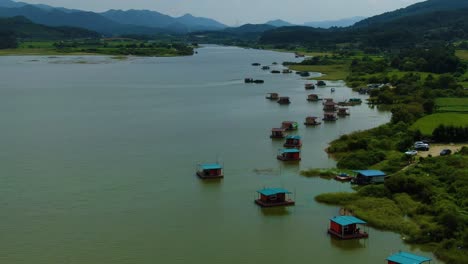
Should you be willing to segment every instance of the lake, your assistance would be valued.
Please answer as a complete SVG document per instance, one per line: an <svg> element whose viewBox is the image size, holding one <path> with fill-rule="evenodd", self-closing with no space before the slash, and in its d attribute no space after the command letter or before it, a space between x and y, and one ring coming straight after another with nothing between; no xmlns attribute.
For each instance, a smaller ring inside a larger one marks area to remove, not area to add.
<svg viewBox="0 0 468 264"><path fill-rule="evenodd" d="M293 54L231 47L205 46L192 57L162 58L131 58L124 60L95 56L46 57L42 56L12 56L0 58L0 120L2 124L0 162L0 263L16 264L85 263L89 264L158 263L281 263L309 262L318 263L382 263L388 255L399 250L421 252L405 245L398 234L369 229L370 239L357 241L337 241L326 234L329 217L337 216L339 208L316 203L313 198L322 192L351 191L349 184L298 175L302 169L334 167L335 163L324 151L328 143L341 135L378 126L389 121L390 114L364 104L350 108L351 115L336 122L307 128L302 125L307 115L323 116L322 104L306 102L307 93L316 93L339 101L353 97L367 98L345 87L344 82L328 82L326 87L307 92L304 88L305 80L294 74L272 74L250 64L256 62L268 65L274 62L297 61ZM284 120L298 121L300 125L297 134L303 136L302 161L298 164L284 164L275 158L283 142L269 139L271 127L279 127ZM257 190L264 187L284 187L294 192L296 206L277 210L262 210L253 203ZM197 163L220 161L225 166L225 179L215 182L202 181L194 174ZM291 97L292 104L285 107L264 98L268 91ZM244 77L266 80L264 84L244 84ZM279 64L271 69L282 69Z"/></svg>

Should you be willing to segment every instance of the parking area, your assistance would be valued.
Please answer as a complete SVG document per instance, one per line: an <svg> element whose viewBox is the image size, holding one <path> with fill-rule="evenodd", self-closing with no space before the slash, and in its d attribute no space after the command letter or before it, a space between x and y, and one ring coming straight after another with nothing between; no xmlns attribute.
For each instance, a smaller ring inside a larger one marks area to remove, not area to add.
<svg viewBox="0 0 468 264"><path fill-rule="evenodd" d="M450 149L452 152L452 154L459 150L464 146L467 146L468 148L468 144L431 144L430 147L429 151L418 151L418 156L423 157L427 157L428 155L432 155L433 157L438 156L443 149Z"/></svg>

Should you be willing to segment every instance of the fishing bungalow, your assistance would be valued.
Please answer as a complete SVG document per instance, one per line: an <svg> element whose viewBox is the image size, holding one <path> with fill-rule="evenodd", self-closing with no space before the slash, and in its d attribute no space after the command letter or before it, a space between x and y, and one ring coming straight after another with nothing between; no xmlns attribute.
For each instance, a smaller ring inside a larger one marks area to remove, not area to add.
<svg viewBox="0 0 468 264"><path fill-rule="evenodd" d="M352 183L363 185L375 183L384 183L384 182L386 175L385 173L379 170L356 170L355 172L357 173L356 177L353 179Z"/></svg>
<svg viewBox="0 0 468 264"><path fill-rule="evenodd" d="M323 110L325 111L332 112L330 111L335 111L337 110L336 105L336 103L332 100L334 99L328 98L327 98L323 104L324 106Z"/></svg>
<svg viewBox="0 0 468 264"><path fill-rule="evenodd" d="M330 219L330 225L328 231L328 233L332 235L341 239L353 239L366 238L368 237L368 233L360 229L357 225L366 225L366 222L360 219L353 216L336 216Z"/></svg>
<svg viewBox="0 0 468 264"><path fill-rule="evenodd" d="M197 167L197 171L196 173L200 178L205 179L213 179L222 178L224 177L223 173L223 169L221 165L217 163L209 163L205 164L199 164Z"/></svg>
<svg viewBox="0 0 468 264"><path fill-rule="evenodd" d="M362 104L362 100L359 98L350 98L348 102L349 102L350 105L357 105Z"/></svg>
<svg viewBox="0 0 468 264"><path fill-rule="evenodd" d="M343 117L351 114L349 113L348 108L341 107L339 108L338 109L337 115Z"/></svg>
<svg viewBox="0 0 468 264"><path fill-rule="evenodd" d="M283 150L279 150L279 152L277 156L277 159L283 161L300 161L301 159L300 154L300 150L296 149L281 149Z"/></svg>
<svg viewBox="0 0 468 264"><path fill-rule="evenodd" d="M326 86L326 84L323 80L319 80L319 82L318 80L316 85L319 86Z"/></svg>
<svg viewBox="0 0 468 264"><path fill-rule="evenodd" d="M317 94L309 94L307 98L307 101L315 102L321 100Z"/></svg>
<svg viewBox="0 0 468 264"><path fill-rule="evenodd" d="M254 202L262 207L286 206L290 206L295 204L295 202L291 199L289 199L288 194L292 194L288 190L280 188L265 188L260 190L256 191L259 195L259 197Z"/></svg>
<svg viewBox="0 0 468 264"><path fill-rule="evenodd" d="M298 123L294 121L283 121L282 124L282 128L283 128L290 131L293 130L297 130L298 128Z"/></svg>
<svg viewBox="0 0 468 264"><path fill-rule="evenodd" d="M279 96L278 93L267 93L266 98L267 99L274 100L278 100Z"/></svg>
<svg viewBox="0 0 468 264"><path fill-rule="evenodd" d="M305 86L306 91L307 90L311 89L315 89L315 85L312 83L306 83Z"/></svg>
<svg viewBox="0 0 468 264"><path fill-rule="evenodd" d="M279 97L278 101L277 102L277 103L282 104L289 104L291 103L289 97Z"/></svg>
<svg viewBox="0 0 468 264"><path fill-rule="evenodd" d="M336 121L337 119L337 117L335 112L326 112L325 111L324 116L322 120L325 121Z"/></svg>
<svg viewBox="0 0 468 264"><path fill-rule="evenodd" d="M307 116L305 120L304 125L309 126L314 126L319 125L322 123L318 121L317 122L318 117L312 116Z"/></svg>
<svg viewBox="0 0 468 264"><path fill-rule="evenodd" d="M405 252L399 251L401 252L392 255L387 258L387 264L416 264L429 263L433 260L432 259L420 256Z"/></svg>
<svg viewBox="0 0 468 264"><path fill-rule="evenodd" d="M297 135L290 135L286 137L286 141L283 146L286 148L301 148L302 146L302 144L301 137Z"/></svg>
<svg viewBox="0 0 468 264"><path fill-rule="evenodd" d="M270 138L279 139L281 139L285 137L286 136L285 131L287 131L283 128L272 128Z"/></svg>

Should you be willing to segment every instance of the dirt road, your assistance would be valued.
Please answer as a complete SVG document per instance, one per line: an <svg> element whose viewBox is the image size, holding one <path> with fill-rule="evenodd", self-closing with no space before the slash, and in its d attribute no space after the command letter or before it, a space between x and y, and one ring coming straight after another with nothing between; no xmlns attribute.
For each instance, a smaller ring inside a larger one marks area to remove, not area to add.
<svg viewBox="0 0 468 264"><path fill-rule="evenodd" d="M452 154L459 150L464 146L467 146L468 148L468 144L431 144L430 146L430 150L428 151L418 151L418 156L423 157L427 157L428 155L432 155L433 157L438 156L439 156L441 151L444 149L450 149L452 152Z"/></svg>

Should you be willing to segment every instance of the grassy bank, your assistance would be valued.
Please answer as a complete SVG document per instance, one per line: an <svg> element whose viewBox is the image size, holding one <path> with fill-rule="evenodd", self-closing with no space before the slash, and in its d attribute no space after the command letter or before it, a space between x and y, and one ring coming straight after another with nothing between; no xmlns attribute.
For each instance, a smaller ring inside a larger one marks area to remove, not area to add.
<svg viewBox="0 0 468 264"><path fill-rule="evenodd" d="M456 113L438 113L426 116L416 121L411 127L412 130L418 130L424 135L432 135L434 129L440 125L449 126L468 126L468 114Z"/></svg>
<svg viewBox="0 0 468 264"><path fill-rule="evenodd" d="M149 41L143 41L128 39L102 39L100 40L88 40L66 41L46 41L24 42L20 43L19 47L15 49L8 49L0 50L0 55L112 55L116 56L123 55L148 56L168 57L171 56L184 56L193 54L193 47L183 44L158 43Z"/></svg>
<svg viewBox="0 0 468 264"><path fill-rule="evenodd" d="M319 72L323 74L322 76L314 78L312 79L325 80L346 80L346 79L349 74L349 65L345 64L335 64L331 65L292 65L288 67L291 69L297 71Z"/></svg>
<svg viewBox="0 0 468 264"><path fill-rule="evenodd" d="M425 158L418 163L410 166L386 179L384 184L361 187L355 193L341 193L321 194L316 197L317 202L341 206L351 211L358 217L362 218L375 228L401 233L406 242L424 245L430 245L436 255L448 263L455 264L468 263L468 148L463 148L460 152L454 155L434 158Z"/></svg>

